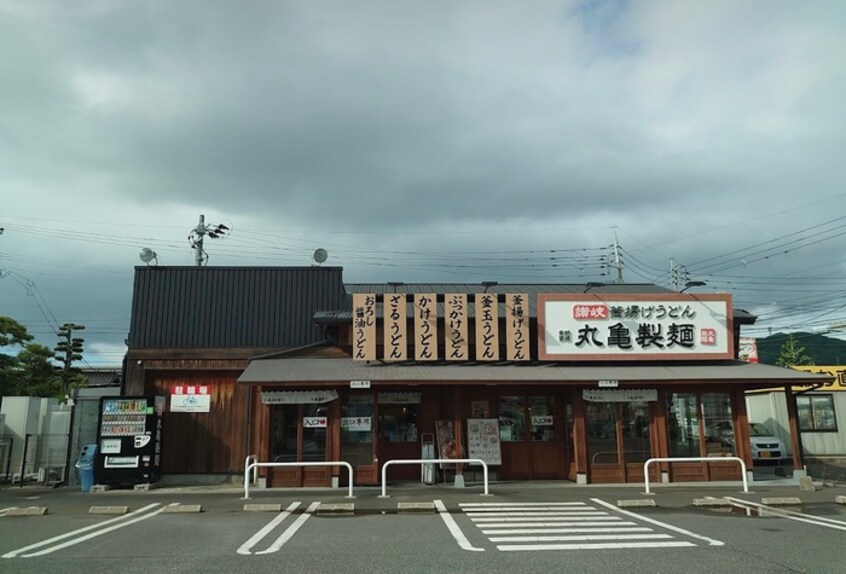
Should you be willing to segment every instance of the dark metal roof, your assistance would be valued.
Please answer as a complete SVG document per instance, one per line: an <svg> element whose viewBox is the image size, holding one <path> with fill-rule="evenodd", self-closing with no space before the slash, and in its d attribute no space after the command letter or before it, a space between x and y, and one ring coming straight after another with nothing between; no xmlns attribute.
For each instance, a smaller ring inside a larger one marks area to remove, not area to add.
<svg viewBox="0 0 846 574"><path fill-rule="evenodd" d="M285 348L303 346L323 340L321 328L315 325L313 317L317 311L339 309L344 294L341 267L136 267L129 341L129 348Z"/></svg>
<svg viewBox="0 0 846 574"><path fill-rule="evenodd" d="M120 370L112 369L85 369L81 372L87 379L87 387L120 386L121 372Z"/></svg>
<svg viewBox="0 0 846 574"><path fill-rule="evenodd" d="M407 362L401 363L360 362L349 358L278 358L253 360L238 379L240 383L266 384L275 383L347 383L351 380L366 380L374 382L439 382L446 381L451 383L528 382L595 383L599 380L616 380L622 383L647 384L651 383L722 382L744 384L810 384L830 381L830 375L812 374L775 366L736 361L726 361L694 364L688 363L672 364L668 363L644 365L622 364L509 363L499 364L473 362L463 363L440 362L435 364Z"/></svg>

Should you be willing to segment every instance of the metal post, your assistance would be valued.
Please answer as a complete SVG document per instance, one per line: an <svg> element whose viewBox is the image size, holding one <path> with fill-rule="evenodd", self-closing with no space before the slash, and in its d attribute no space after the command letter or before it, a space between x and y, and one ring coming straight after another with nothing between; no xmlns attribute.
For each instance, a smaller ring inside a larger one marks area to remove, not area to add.
<svg viewBox="0 0 846 574"><path fill-rule="evenodd" d="M24 477L26 461L29 441L31 434L25 434L25 439L23 447L21 464L20 477L20 487L23 487L24 483Z"/></svg>
<svg viewBox="0 0 846 574"><path fill-rule="evenodd" d="M350 463L343 461L309 462L284 462L262 463L259 462L249 463L249 457L245 460L244 481L244 487L245 499L249 499L250 470L254 471L258 467L301 467L324 466L345 466L348 470L348 493L347 498L356 498L353 494L353 468Z"/></svg>
<svg viewBox="0 0 846 574"><path fill-rule="evenodd" d="M645 490L644 494L651 494L649 486L649 479L648 468L651 463L656 462L703 462L707 463L714 462L737 461L741 466L743 489L744 494L749 492L747 474L745 462L739 457L680 457L678 458L652 458L647 460L644 464Z"/></svg>
<svg viewBox="0 0 846 574"><path fill-rule="evenodd" d="M488 466L486 462L481 459L471 458L465 458L461 459L399 459L386 461L382 468L382 493L379 498L390 498L386 493L387 473L387 468L393 464L427 464L456 464L460 463L467 464L478 464L482 465L483 469L484 491L483 496L489 496L489 481Z"/></svg>

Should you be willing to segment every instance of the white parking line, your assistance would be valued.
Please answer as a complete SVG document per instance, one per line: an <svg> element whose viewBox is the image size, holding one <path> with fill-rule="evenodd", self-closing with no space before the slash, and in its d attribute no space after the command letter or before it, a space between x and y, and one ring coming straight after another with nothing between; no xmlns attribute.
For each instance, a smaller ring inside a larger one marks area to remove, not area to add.
<svg viewBox="0 0 846 574"><path fill-rule="evenodd" d="M292 513L302 502L293 502L293 503L250 538L243 545L237 549L236 553L243 555L248 555L252 554L251 549L280 523Z"/></svg>
<svg viewBox="0 0 846 574"><path fill-rule="evenodd" d="M449 513L441 500L433 500L434 504L438 512L452 535L458 543L461 548L468 551L483 552L485 549L475 547L471 544L453 518Z"/></svg>
<svg viewBox="0 0 846 574"><path fill-rule="evenodd" d="M16 508L18 507L7 507L9 508L0 509L0 517L5 516L6 513L11 510Z"/></svg>
<svg viewBox="0 0 846 574"><path fill-rule="evenodd" d="M690 537L706 541L713 546L723 546L724 542L703 536L678 527L619 508L598 498L591 498L592 501L611 510L632 518L656 525L669 530L683 534Z"/></svg>
<svg viewBox="0 0 846 574"><path fill-rule="evenodd" d="M567 522L563 521L545 522L526 522L520 523L508 522L486 523L476 524L480 529L503 528L557 528L580 527L606 527L629 526L635 526L637 523L625 521L615 517L609 517L609 521L595 522Z"/></svg>
<svg viewBox="0 0 846 574"><path fill-rule="evenodd" d="M72 546L143 520L149 519L163 511L164 507L147 514L143 513L159 505L159 503L153 503L129 514L105 521L51 538L7 553L2 555L2 558L29 557L45 555L67 547ZM36 552L26 553L31 550L52 544L59 541L92 530L96 531ZM179 503L173 503L169 506L177 505ZM105 528L109 524L113 525Z"/></svg>
<svg viewBox="0 0 846 574"><path fill-rule="evenodd" d="M254 553L257 555L262 555L277 552L299 529L312 515L320 505L319 501L312 503L301 516L296 519L293 524L286 529L280 536L268 549Z"/></svg>
<svg viewBox="0 0 846 574"><path fill-rule="evenodd" d="M819 517L781 508L776 508L757 503L731 497L725 497L730 501L736 504L747 508L766 509L781 517L800 522L808 523L833 529L846 531L846 522L836 520L823 517Z"/></svg>
<svg viewBox="0 0 846 574"><path fill-rule="evenodd" d="M479 507L461 508L466 514L475 513L485 513L510 512L543 511L580 512L589 511L589 507L579 506L581 507L567 506L534 506L530 507L522 506L510 506L493 507Z"/></svg>

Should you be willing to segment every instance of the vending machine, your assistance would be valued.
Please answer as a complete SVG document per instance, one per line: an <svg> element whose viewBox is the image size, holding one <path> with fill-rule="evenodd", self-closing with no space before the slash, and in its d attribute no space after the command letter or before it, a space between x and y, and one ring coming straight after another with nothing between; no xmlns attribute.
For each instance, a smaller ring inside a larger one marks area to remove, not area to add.
<svg viewBox="0 0 846 574"><path fill-rule="evenodd" d="M95 467L95 476L98 484L129 484L154 483L160 479L161 457L162 415L165 405L165 397L136 396L134 397L104 397L100 398L97 463Z"/></svg>

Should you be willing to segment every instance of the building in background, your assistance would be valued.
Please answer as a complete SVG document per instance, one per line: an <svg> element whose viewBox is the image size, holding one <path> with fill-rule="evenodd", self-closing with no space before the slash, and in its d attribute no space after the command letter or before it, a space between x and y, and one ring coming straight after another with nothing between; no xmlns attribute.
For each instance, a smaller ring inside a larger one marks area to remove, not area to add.
<svg viewBox="0 0 846 574"><path fill-rule="evenodd" d="M846 365L834 366L796 366L792 368L798 371L826 376L827 380L819 383L791 386L790 391L796 400L798 429L801 435L801 448L806 462L824 462L831 459L846 459L846 431L840 422L846 420L846 380ZM786 444L790 445L788 398L785 388L775 389L765 389L748 393L747 400L750 421L761 423Z"/></svg>

